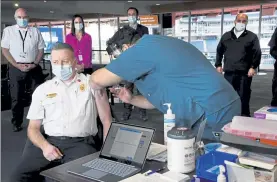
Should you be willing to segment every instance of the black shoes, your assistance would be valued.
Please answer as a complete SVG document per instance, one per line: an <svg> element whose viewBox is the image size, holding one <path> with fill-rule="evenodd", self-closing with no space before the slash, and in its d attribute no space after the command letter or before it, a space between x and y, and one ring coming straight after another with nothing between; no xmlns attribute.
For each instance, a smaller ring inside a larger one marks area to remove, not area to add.
<svg viewBox="0 0 277 182"><path fill-rule="evenodd" d="M22 130L23 129L22 126L13 126L13 132L18 132Z"/></svg>
<svg viewBox="0 0 277 182"><path fill-rule="evenodd" d="M121 118L120 117L121 121L125 121L129 120L129 119L131 115L131 113L130 112L127 112L123 113L123 114Z"/></svg>
<svg viewBox="0 0 277 182"><path fill-rule="evenodd" d="M140 119L144 120L142 121L147 121L148 119L147 114L146 116L146 111L145 110L141 110L139 111L140 117ZM120 117L121 121L126 121L130 119L131 113L132 112L127 112L123 113L123 114L121 118Z"/></svg>

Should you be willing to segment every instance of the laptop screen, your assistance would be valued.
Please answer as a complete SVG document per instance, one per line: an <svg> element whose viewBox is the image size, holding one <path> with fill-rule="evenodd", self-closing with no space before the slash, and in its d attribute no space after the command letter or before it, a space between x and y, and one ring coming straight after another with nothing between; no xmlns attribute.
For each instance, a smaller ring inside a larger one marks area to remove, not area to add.
<svg viewBox="0 0 277 182"><path fill-rule="evenodd" d="M109 159L120 162L123 162L127 164L133 165L137 167L142 167L145 161L146 156L154 134L154 129L118 123L112 123L108 134L101 152L100 157L108 158Z"/></svg>

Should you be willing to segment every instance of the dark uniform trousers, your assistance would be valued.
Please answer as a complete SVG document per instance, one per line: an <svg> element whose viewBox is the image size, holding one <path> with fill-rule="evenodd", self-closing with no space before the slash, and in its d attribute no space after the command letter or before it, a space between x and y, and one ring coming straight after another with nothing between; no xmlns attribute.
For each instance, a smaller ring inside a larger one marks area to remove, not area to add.
<svg viewBox="0 0 277 182"><path fill-rule="evenodd" d="M241 115L244 116L250 116L250 109L249 105L251 94L251 89L252 77L248 77L248 75L244 73L226 72L225 72L224 76L226 80L230 83L237 92L240 97L241 101Z"/></svg>
<svg viewBox="0 0 277 182"><path fill-rule="evenodd" d="M272 96L271 106L273 106L277 107L277 61L275 61L274 66L274 73L272 83L272 92L273 98Z"/></svg>
<svg viewBox="0 0 277 182"><path fill-rule="evenodd" d="M31 82L32 86L31 85L32 91L38 86L42 83L44 82L44 77L41 66L37 66L31 70L27 72L23 72L15 67L10 65L9 68L10 88L11 97L12 101L11 107L12 113L12 124L16 126L20 126L23 122L24 109L25 105L24 100L26 89L27 83Z"/></svg>
<svg viewBox="0 0 277 182"><path fill-rule="evenodd" d="M45 178L39 174L40 172L62 164L82 157L91 154L95 153L97 151L91 142L91 137L86 137L61 139L57 137L46 136L47 141L60 150L63 155L63 158L58 160L53 161L49 161L45 158L41 149L33 145L29 139L27 139L25 147L22 155L19 161L19 163L13 171L10 177L9 182L44 182ZM46 181L51 181L50 179Z"/></svg>
<svg viewBox="0 0 277 182"><path fill-rule="evenodd" d="M131 114L133 105L126 103L124 103L124 113L126 113ZM124 81L121 83L124 83L125 87L133 93L134 85L135 84L128 82ZM140 115L141 114L145 116L146 114L146 109L139 108ZM138 90L138 94L140 94L139 92Z"/></svg>

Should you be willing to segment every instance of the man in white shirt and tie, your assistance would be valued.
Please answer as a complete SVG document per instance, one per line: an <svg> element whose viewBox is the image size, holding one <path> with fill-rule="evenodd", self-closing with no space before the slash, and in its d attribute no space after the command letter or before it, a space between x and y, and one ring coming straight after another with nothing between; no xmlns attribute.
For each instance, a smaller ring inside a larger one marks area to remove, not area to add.
<svg viewBox="0 0 277 182"><path fill-rule="evenodd" d="M33 88L37 87L38 85L42 83L44 79L42 74L42 70L39 63L43 57L45 44L42 36L40 32L37 28L28 26L28 20L29 18L25 9L20 8L15 11L14 16L17 24L12 26L7 27L3 30L3 34L1 44L3 54L10 64L9 69L10 87L12 102L12 118L13 130L17 132L23 129L21 126L23 122L24 108L24 104L23 100L26 89L26 83L33 81Z"/></svg>
<svg viewBox="0 0 277 182"><path fill-rule="evenodd" d="M39 175L41 171L96 152L95 146L90 143L92 137L96 135L98 131L96 120L98 113L103 125L103 135L104 141L108 132L112 119L106 91L102 90L94 90L90 88L89 81L90 75L78 74L76 70L77 63L74 54L74 50L70 45L63 43L58 43L52 47L51 58L51 62L53 70L54 78L49 80L37 87L32 96L32 102L27 117L30 120L27 133L32 144L26 147L17 167L10 177L11 182L23 181L28 182L38 182L43 181L43 177ZM43 125L45 133L44 136L40 130Z"/></svg>

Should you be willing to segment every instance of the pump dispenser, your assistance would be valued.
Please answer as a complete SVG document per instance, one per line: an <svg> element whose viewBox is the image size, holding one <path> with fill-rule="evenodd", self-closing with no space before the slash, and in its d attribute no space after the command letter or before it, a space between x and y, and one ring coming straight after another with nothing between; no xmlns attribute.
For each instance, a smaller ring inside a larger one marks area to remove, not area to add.
<svg viewBox="0 0 277 182"><path fill-rule="evenodd" d="M175 113L174 115L171 109L171 103L166 103L162 105L167 105L168 107L167 113L165 114L164 115L164 144L167 145L167 132L171 130L175 125Z"/></svg>
<svg viewBox="0 0 277 182"><path fill-rule="evenodd" d="M219 175L217 177L217 182L227 182L226 176L224 175L225 171L225 167L221 165L219 167Z"/></svg>

